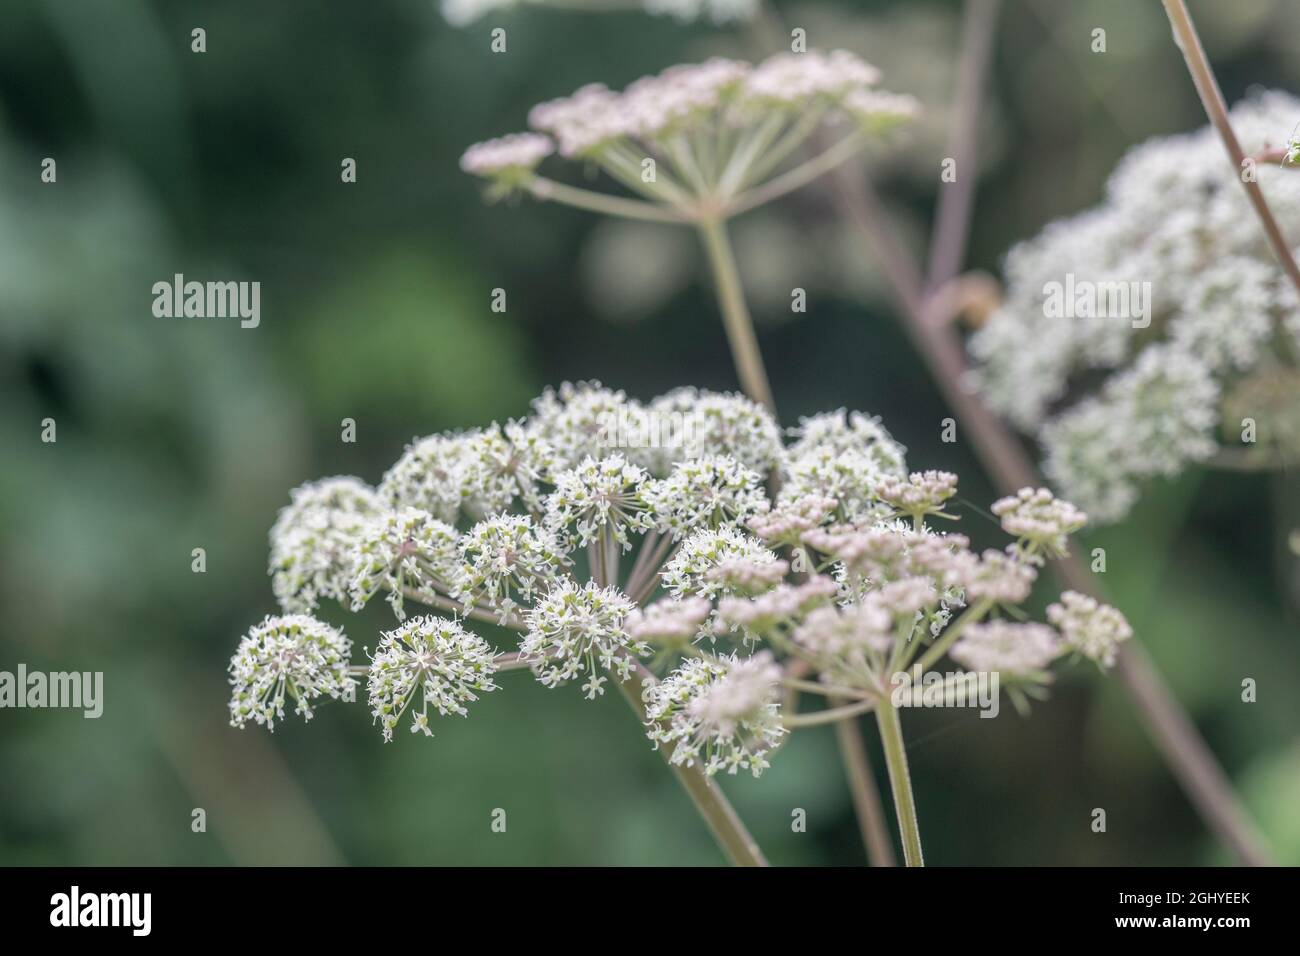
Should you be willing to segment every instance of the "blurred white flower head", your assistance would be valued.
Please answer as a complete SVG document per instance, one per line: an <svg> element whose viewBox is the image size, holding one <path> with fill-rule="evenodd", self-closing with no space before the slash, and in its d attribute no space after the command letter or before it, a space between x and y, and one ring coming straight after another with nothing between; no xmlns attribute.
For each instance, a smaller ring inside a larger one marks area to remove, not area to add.
<svg viewBox="0 0 1300 956"><path fill-rule="evenodd" d="M1272 254L1216 133L1208 127L1192 133L1155 139L1133 149L1113 172L1100 205L1047 227L1040 235L1014 248L1006 259L1006 301L969 342L978 365L974 381L988 403L1042 443L1045 472L1057 488L1104 524L1124 517L1150 479L1172 476L1229 448L1255 467L1281 467L1300 458L1300 378L1292 371L1300 346L1300 299ZM1150 284L1150 327L1103 315L1053 316L1044 306L1045 289L1073 275L1095 287L1134 282ZM1248 154L1278 142L1293 129L1300 99L1269 91L1239 103L1230 114L1234 130ZM1282 227L1300 221L1300 177L1270 161L1251 169ZM1260 400L1260 381L1280 383L1266 402ZM1254 420L1258 434L1243 443L1243 418Z"/></svg>

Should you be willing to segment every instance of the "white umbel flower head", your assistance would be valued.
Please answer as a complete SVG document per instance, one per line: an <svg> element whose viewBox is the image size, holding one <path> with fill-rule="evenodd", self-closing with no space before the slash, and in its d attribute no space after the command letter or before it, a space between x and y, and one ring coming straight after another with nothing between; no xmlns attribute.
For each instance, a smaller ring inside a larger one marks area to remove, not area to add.
<svg viewBox="0 0 1300 956"><path fill-rule="evenodd" d="M1060 639L1050 627L1036 623L1013 623L1001 620L970 625L948 652L954 660L970 671L997 673L1009 678L1025 677L1038 678L1062 652Z"/></svg>
<svg viewBox="0 0 1300 956"><path fill-rule="evenodd" d="M1121 461L1130 441L1126 424L1130 417L1127 410L1118 413L1116 407L1091 396L1076 404L1058 418L1043 427L1041 437L1045 451L1044 474L1072 500L1088 502L1089 515L1102 522L1113 522L1126 515L1140 494L1135 477L1116 468L1116 462Z"/></svg>
<svg viewBox="0 0 1300 956"><path fill-rule="evenodd" d="M1004 497L993 504L991 510L1001 521L1003 529L1010 534L1053 555L1065 554L1067 550L1066 538L1081 529L1087 523L1087 516L1068 501L1058 499L1047 489L1022 488L1013 496Z"/></svg>
<svg viewBox="0 0 1300 956"><path fill-rule="evenodd" d="M788 450L784 479L779 498L781 504L811 496L835 498L839 519L847 521L869 521L885 517L888 512L876 495L877 484L886 477L905 478L904 449L895 442L877 420L859 412L849 413L842 409L805 418L793 432L795 440Z"/></svg>
<svg viewBox="0 0 1300 956"><path fill-rule="evenodd" d="M588 457L599 460L618 450L617 441L621 425L630 421L639 426L644 415L643 407L628 398L624 392L605 388L597 382L566 383L555 389L548 389L532 403L534 411L529 426L553 449L563 467L575 467Z"/></svg>
<svg viewBox="0 0 1300 956"><path fill-rule="evenodd" d="M809 451L788 461L778 500L780 505L812 496L826 496L836 500L838 518L843 521L860 523L882 520L891 512L876 496L876 490L882 475L872 458L858 451L835 451L829 446Z"/></svg>
<svg viewBox="0 0 1300 956"><path fill-rule="evenodd" d="M1047 610L1047 618L1060 632L1067 646L1103 668L1109 668L1114 665L1119 645L1132 636L1132 629L1122 612L1087 595L1067 590L1061 594L1060 603L1051 604Z"/></svg>
<svg viewBox="0 0 1300 956"><path fill-rule="evenodd" d="M295 711L309 721L313 715L312 701L321 696L350 698L356 683L348 674L351 643L340 630L306 615L289 615L280 617L269 616L242 638L229 667L232 694L229 706L232 726L242 728L250 720L274 732L275 722L283 719L286 699L294 700Z"/></svg>
<svg viewBox="0 0 1300 956"><path fill-rule="evenodd" d="M710 455L705 457L678 463L667 478L652 481L645 487L643 496L648 508L648 519L655 529L677 540L698 527L714 528L726 524L741 523L752 516L766 512L769 507L763 477L728 456Z"/></svg>
<svg viewBox="0 0 1300 956"><path fill-rule="evenodd" d="M489 517L510 509L517 498L529 511L540 511L543 494L542 484L552 484L554 474L565 466L564 460L538 431L519 421L510 421L503 426L495 422L488 428L467 436L463 442L463 471L467 510L481 517Z"/></svg>
<svg viewBox="0 0 1300 956"><path fill-rule="evenodd" d="M780 723L779 704L780 668L765 650L749 658L688 659L663 680L647 687L645 695L648 736L656 745L670 748L669 759L674 765L700 766L710 777L722 769L731 774L745 768L757 777L769 765L767 754L780 743L786 731Z"/></svg>
<svg viewBox="0 0 1300 956"><path fill-rule="evenodd" d="M599 671L612 671L621 682L630 679L635 663L635 655L644 656L650 652L647 644L630 636L624 625L635 605L616 588L602 588L591 582L581 585L569 577L556 585L526 615L527 632L520 646L521 656L532 661L535 675L544 686L553 688L581 675L587 676L582 689L589 700L603 693L606 679Z"/></svg>
<svg viewBox="0 0 1300 956"><path fill-rule="evenodd" d="M1194 355L1214 372L1250 369L1256 365L1273 329L1275 308L1280 302L1280 285L1286 281L1272 264L1253 257L1231 256L1210 265L1193 278L1180 303L1181 316L1171 331L1171 341L1181 353Z"/></svg>
<svg viewBox="0 0 1300 956"><path fill-rule="evenodd" d="M370 487L353 477L334 477L302 485L291 492L291 503L280 512L270 534L270 570L273 591L282 609L287 612L299 612L314 609L321 598L344 600L349 582L350 554L367 522L383 510L380 499Z"/></svg>
<svg viewBox="0 0 1300 956"><path fill-rule="evenodd" d="M778 586L784 579L790 568L789 563L783 560L769 562L765 560L755 560L749 557L734 557L720 560L704 574L705 580L719 585L721 594L758 595Z"/></svg>
<svg viewBox="0 0 1300 956"><path fill-rule="evenodd" d="M942 597L932 578L920 576L912 576L888 582L871 594L879 606L898 619L911 619L924 610L931 608L938 604Z"/></svg>
<svg viewBox="0 0 1300 956"><path fill-rule="evenodd" d="M860 528L853 526L835 526L828 528L815 528L803 534L803 541L808 548L832 558L837 563L846 577L868 581L885 581L907 572L905 564L911 533L896 522Z"/></svg>
<svg viewBox="0 0 1300 956"><path fill-rule="evenodd" d="M711 599L721 594L734 593L728 589L727 577L712 573L723 566L739 574L743 566L752 573L756 567L769 566L783 574L789 567L778 560L776 554L756 539L733 528L725 526L717 529L699 529L684 540L661 574L662 585L675 596L693 595Z"/></svg>
<svg viewBox="0 0 1300 956"><path fill-rule="evenodd" d="M568 159L592 159L601 149L628 134L627 118L621 109L621 97L603 84L586 84L570 96L541 103L530 109L527 122L534 129L550 134L557 141L560 155Z"/></svg>
<svg viewBox="0 0 1300 956"><path fill-rule="evenodd" d="M741 86L749 70L748 63L716 57L698 64L685 64L669 67L657 75L642 78L630 85L621 96L622 121L627 134L648 141L663 140L677 133L686 132L704 121Z"/></svg>
<svg viewBox="0 0 1300 956"><path fill-rule="evenodd" d="M520 603L531 603L535 594L549 587L558 580L568 562L563 550L550 532L536 524L530 516L505 514L476 523L460 540L459 551L460 563L457 598L468 604L483 603L496 610L503 624Z"/></svg>
<svg viewBox="0 0 1300 956"><path fill-rule="evenodd" d="M1172 476L1182 470L1188 462L1202 461L1218 450L1213 435L1218 419L1219 388L1203 361L1174 347L1157 347L1146 349L1132 367L1114 378L1103 391L1101 399L1121 411L1116 417L1126 425L1129 454L1117 460L1117 467L1140 476Z"/></svg>
<svg viewBox="0 0 1300 956"><path fill-rule="evenodd" d="M429 723L431 706L440 716L468 714L465 705L478 699L476 692L489 692L497 688L492 678L497 668L494 651L482 638L468 631L456 621L429 615L413 618L395 630L384 633L378 648L372 656L368 679L369 701L374 719L380 723L385 741L391 741L394 730L408 708L414 710L410 732L433 736ZM419 710L411 708L419 694Z"/></svg>
<svg viewBox="0 0 1300 956"><path fill-rule="evenodd" d="M1007 255L1004 303L969 340L977 367L973 382L994 409L1039 441L1044 451L1044 469L1055 486L1102 524L1122 519L1152 480L1171 477L1216 453L1218 428L1234 435L1240 425L1221 399L1246 377L1293 365L1300 312L1293 287L1269 249L1244 190L1223 172L1223 146L1217 133L1209 126L1188 134L1155 139L1134 148L1113 171L1099 205L1049 226ZM1291 130L1300 111L1300 98L1267 91L1239 103L1231 111L1231 124L1247 155L1278 143L1278 129ZM1300 177L1272 162L1251 167L1279 223L1300 222Z"/></svg>
<svg viewBox="0 0 1300 956"><path fill-rule="evenodd" d="M471 432L430 436L414 441L383 477L378 492L391 508L413 507L426 511L444 522L455 525L468 494L466 471L466 447L476 434Z"/></svg>
<svg viewBox="0 0 1300 956"><path fill-rule="evenodd" d="M644 508L642 494L647 478L645 470L630 463L622 455L616 454L598 461L589 457L575 468L559 472L555 477L555 488L544 501L546 527L570 547L587 545L600 541L607 533L624 552L632 547L631 535L642 531Z"/></svg>
<svg viewBox="0 0 1300 956"><path fill-rule="evenodd" d="M429 593L439 589L447 592L454 590L459 571L458 534L452 526L419 509L405 508L388 512L370 521L361 532L351 558L349 593L352 610L359 612L381 587L388 591L388 600L398 620L405 619L404 600L406 589Z"/></svg>
<svg viewBox="0 0 1300 956"><path fill-rule="evenodd" d="M893 439L878 419L862 413L840 409L833 412L821 413L800 419L800 425L791 430L794 441L788 450L789 456L794 460L816 451L827 449L836 453L851 452L862 456L871 463L871 470L877 474L901 477L905 474L905 449Z"/></svg>
<svg viewBox="0 0 1300 956"><path fill-rule="evenodd" d="M678 460L710 456L725 456L760 474L766 474L782 460L784 454L780 430L773 416L765 407L743 395L714 392L687 387L674 390L652 401L648 407L649 413L664 416L677 412L684 420L680 431L690 439L684 448L677 450Z"/></svg>
<svg viewBox="0 0 1300 956"><path fill-rule="evenodd" d="M1219 389L1208 365L1173 345L1158 345L1147 348L1134 364L1112 378L1097 396L1079 403L1043 427L1041 438L1047 457L1045 470L1066 494L1095 502L1105 518L1120 516L1136 495L1134 481L1156 476L1174 476L1190 462L1202 461L1218 450L1213 434L1219 418Z"/></svg>
<svg viewBox="0 0 1300 956"><path fill-rule="evenodd" d="M966 535L936 532L922 519L943 513L957 491L954 474L905 471L903 451L874 418L842 411L803 419L788 454L774 420L761 406L736 396L680 389L643 404L591 383L562 386L536 400L529 418L415 441L374 492L356 479L331 479L298 489L273 530L277 596L309 605L322 596L350 596L355 611L384 591L401 620L412 601L521 631L520 653L507 665L460 620L421 615L384 634L369 666L370 709L388 741L399 723L427 736L434 714L461 714L492 682L499 666L526 667L548 688L573 680L589 699L604 694L611 679L643 688L650 737L675 761L717 771L759 773L784 735L777 702L815 682L844 699L874 695L888 686L891 671L924 644L968 666L1001 670L1011 702L1022 708L1050 682L1047 666L1070 650L1108 666L1130 629L1117 612L1068 591L1048 614L1063 636L1043 625L976 622L1002 612L1017 621L1041 565L1084 523L1082 512L1044 490L1027 489L993 506L1015 543L976 556ZM231 722L276 724L290 698L305 717L322 694L351 698L355 685L343 633L309 617L269 618L244 638L232 663ZM636 536L643 538L627 569L620 553ZM775 507L764 486L785 480ZM717 656L719 642L751 656Z"/></svg>

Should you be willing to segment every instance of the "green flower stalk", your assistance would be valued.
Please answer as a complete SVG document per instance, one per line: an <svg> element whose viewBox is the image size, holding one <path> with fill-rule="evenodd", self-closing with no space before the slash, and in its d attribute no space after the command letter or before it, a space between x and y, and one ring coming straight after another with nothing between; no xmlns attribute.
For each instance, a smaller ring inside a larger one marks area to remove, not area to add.
<svg viewBox="0 0 1300 956"><path fill-rule="evenodd" d="M775 54L757 65L717 58L699 64L679 65L637 81L620 93L599 84L587 85L569 97L539 104L528 115L533 132L514 134L469 147L460 163L465 171L490 180L489 197L497 198L517 192L607 215L695 227L701 238L713 276L727 335L744 392L772 409L774 404L726 227L728 220L799 189L860 153L876 138L915 115L919 107L913 98L875 90L879 72L854 54L842 51ZM623 195L572 186L538 174L539 164L556 150L563 159L589 164L623 188ZM791 162L822 131L833 132L832 143L810 158Z"/></svg>

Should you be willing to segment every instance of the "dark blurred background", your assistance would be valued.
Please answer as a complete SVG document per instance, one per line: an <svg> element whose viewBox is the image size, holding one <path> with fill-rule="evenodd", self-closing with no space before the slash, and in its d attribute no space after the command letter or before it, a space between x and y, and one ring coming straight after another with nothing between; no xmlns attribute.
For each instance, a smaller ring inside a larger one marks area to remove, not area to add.
<svg viewBox="0 0 1300 956"><path fill-rule="evenodd" d="M0 18L0 669L104 670L104 717L59 711L0 711L0 861L7 863L703 864L722 858L617 695L592 703L512 674L464 720L439 720L434 740L403 734L385 746L363 707L323 706L309 726L290 719L275 734L227 727L225 665L244 629L275 608L265 571L267 531L294 484L338 472L375 482L413 436L521 414L544 385L593 377L645 399L682 383L732 390L737 382L692 234L618 223L531 201L490 205L456 163L466 144L524 127L528 106L597 80L620 87L641 75L713 54L762 56L755 34L628 13L583 15L532 8L501 13L461 31L446 26L432 0L313 4L5 0ZM1294 562L1279 545L1297 506L1277 476L1198 474L1153 489L1126 524L1087 535L1082 546L1108 549L1108 586L1233 777L1283 862L1300 863L1300 687ZM905 721L928 861L955 864L1155 864L1223 862L1115 683L1078 667L1029 718L915 711ZM1001 13L969 262L995 272L1006 249L1053 219L1094 203L1116 158L1140 140L1205 123L1158 2L1007 0ZM995 495L968 448L938 441L946 410L885 297L875 264L815 188L737 222L735 238L783 420L841 405L882 415L915 466L958 470L965 498L985 506ZM922 250L933 206L957 55L957 2L780 3L814 46L851 48L882 67L886 88L919 96L927 114L910 134L868 161L908 246ZM761 780L726 780L726 789L775 863L857 864L864 859L830 729L802 730ZM1300 89L1300 5L1282 0L1193 4L1229 101L1256 85ZM175 274L262 282L262 326L246 331L232 320L155 319L150 286ZM357 618L324 608L363 647L392 619L381 602ZM967 509L963 531L993 541L986 518ZM508 54L489 53L491 27L508 29ZM790 314L793 286L809 289L808 314ZM808 811L808 834L790 833L791 807ZM57 159L58 184L40 182L41 158ZM1108 833L1090 832L1091 808L1107 808ZM358 183L340 183L342 158L357 159ZM494 287L508 290L508 313L489 310ZM1107 29L1107 53L1090 52L1092 28ZM1244 677L1258 681L1258 703L1240 702ZM207 30L207 53L190 52L192 28ZM357 421L357 442L339 441L342 418ZM496 807L509 813L505 835L488 829ZM45 417L57 420L57 444L40 442ZM194 547L206 549L207 573L190 571ZM202 807L208 831L191 832L191 809Z"/></svg>

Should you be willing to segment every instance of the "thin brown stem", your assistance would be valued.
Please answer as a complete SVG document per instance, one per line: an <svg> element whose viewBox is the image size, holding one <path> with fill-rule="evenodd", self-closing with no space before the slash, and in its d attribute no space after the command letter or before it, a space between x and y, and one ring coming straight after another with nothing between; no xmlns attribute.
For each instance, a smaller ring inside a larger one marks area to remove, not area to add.
<svg viewBox="0 0 1300 956"><path fill-rule="evenodd" d="M664 758L684 788L730 862L738 866L769 866L765 856L713 778L705 774L698 764L690 767L672 763L670 750L662 750ZM649 672L639 664L634 667L630 680L618 684L632 709L643 723L646 717L642 696L647 678L652 678Z"/></svg>
<svg viewBox="0 0 1300 956"><path fill-rule="evenodd" d="M514 614L507 614L504 618L496 612L488 609L465 604L451 597L425 590L405 586L402 593L404 597L427 606L449 611L471 618L499 625L518 631L526 630L522 619Z"/></svg>
<svg viewBox="0 0 1300 956"><path fill-rule="evenodd" d="M641 604L653 593L658 584L658 574L673 543L671 535L664 535L656 545L654 551L636 576L630 577L625 590L626 595L636 604Z"/></svg>
<svg viewBox="0 0 1300 956"><path fill-rule="evenodd" d="M857 818L869 865L876 867L896 867L897 862L863 737L857 718L838 721L835 726L837 741L843 759Z"/></svg>
<svg viewBox="0 0 1300 956"><path fill-rule="evenodd" d="M1164 7L1170 21L1176 42L1182 52L1192 79L1207 115L1218 133L1234 166L1234 171L1244 188L1266 235L1270 247L1281 266L1300 292L1300 270L1255 177L1241 174L1247 167L1246 157L1231 125L1227 107L1213 70L1202 46L1192 18L1184 0L1163 0Z"/></svg>
<svg viewBox="0 0 1300 956"><path fill-rule="evenodd" d="M933 291L957 276L966 245L978 171L978 156L974 147L978 140L978 127L1000 4L1000 0L971 0L965 6L956 90L955 118L950 142L956 153L949 153L955 161L956 179L941 188L930 250L927 289Z"/></svg>

